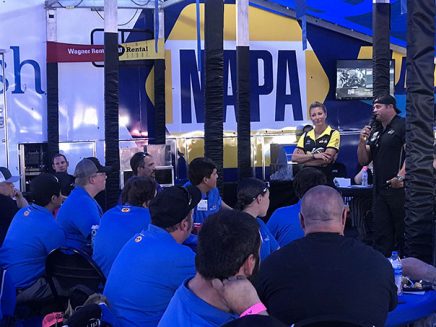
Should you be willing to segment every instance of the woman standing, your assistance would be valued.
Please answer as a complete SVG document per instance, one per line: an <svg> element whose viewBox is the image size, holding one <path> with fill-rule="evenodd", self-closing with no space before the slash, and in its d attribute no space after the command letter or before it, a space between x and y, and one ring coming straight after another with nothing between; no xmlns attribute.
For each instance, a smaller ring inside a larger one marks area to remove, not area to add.
<svg viewBox="0 0 436 327"><path fill-rule="evenodd" d="M314 128L301 136L295 149L292 156L292 161L309 166L318 168L326 175L329 184L333 184L331 170L338 153L340 142L340 135L338 131L330 127L326 122L327 114L327 110L324 104L319 102L315 102L310 105L309 112Z"/></svg>
<svg viewBox="0 0 436 327"><path fill-rule="evenodd" d="M271 253L280 248L278 243L264 222L258 217L262 217L266 216L270 202L269 197L269 184L255 178L247 178L238 183L237 202L235 208L249 214L258 222L261 239L260 257L262 261Z"/></svg>

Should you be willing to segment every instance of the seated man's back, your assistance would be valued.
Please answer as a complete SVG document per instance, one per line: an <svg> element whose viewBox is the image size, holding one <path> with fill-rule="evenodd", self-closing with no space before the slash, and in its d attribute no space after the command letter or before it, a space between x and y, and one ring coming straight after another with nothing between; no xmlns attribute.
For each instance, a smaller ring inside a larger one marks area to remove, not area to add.
<svg viewBox="0 0 436 327"><path fill-rule="evenodd" d="M150 218L149 211L147 208L125 205L118 205L105 213L102 217L100 226L93 242L93 258L104 274L107 277L114 261L120 251L127 241L137 233L144 229L148 229Z"/></svg>
<svg viewBox="0 0 436 327"><path fill-rule="evenodd" d="M43 275L45 268L45 259L50 251L62 245L64 238L64 233L57 224L50 212L42 207L35 205L31 205L22 209L15 215L7 234L3 245L0 251L0 262L6 266L17 288L22 288L28 286L38 278Z"/></svg>
<svg viewBox="0 0 436 327"><path fill-rule="evenodd" d="M365 326L369 325L383 326L388 312L396 306L397 298L392 269L388 261L378 252L356 240L342 236L346 217L341 196L329 186L318 186L309 190L303 198L300 218L306 236L289 244L273 254L263 263L256 281L256 287L261 300L266 305L269 313L287 324L295 323L309 318L322 317L329 319L349 321Z"/></svg>
<svg viewBox="0 0 436 327"><path fill-rule="evenodd" d="M108 299L111 309L116 316L120 326L125 327L136 326L140 327L157 325L169 302L177 289L185 279L195 274L195 254L191 249L182 244L189 235L192 229L192 209L197 205L201 198L201 192L194 187L190 188L194 193L181 187L171 187L163 190L150 202L150 211L152 222L147 230L136 235L126 243L113 263L105 288L104 294Z"/></svg>
<svg viewBox="0 0 436 327"><path fill-rule="evenodd" d="M382 326L386 318L387 312L392 309L396 301L396 289L393 280L393 273L389 263L384 257L369 247L353 239L330 233L315 233L295 241L276 252L262 264L256 283L257 290L262 301L267 307L270 314L278 318L285 323L290 324L312 317L332 315L339 319L358 321L364 325L373 324L377 326Z"/></svg>
<svg viewBox="0 0 436 327"><path fill-rule="evenodd" d="M195 274L194 259L195 255L190 248L175 242L167 232L151 224L148 230L136 235L134 239L129 240L120 252L113 264L105 287L104 294L108 299L111 308L122 326L156 326L159 320L175 291L184 279Z"/></svg>
<svg viewBox="0 0 436 327"><path fill-rule="evenodd" d="M49 292L48 285L44 277L45 265L45 261L49 253L63 244L65 239L63 231L58 225L54 218L53 213L60 205L62 201L61 190L61 186L57 179L52 175L43 173L32 180L30 186L34 203L20 210L15 216L8 231L3 245L0 249L0 265L8 270L13 283L19 292L17 292L17 302L24 302L30 299L34 300L41 299L45 299L51 296L51 292Z"/></svg>

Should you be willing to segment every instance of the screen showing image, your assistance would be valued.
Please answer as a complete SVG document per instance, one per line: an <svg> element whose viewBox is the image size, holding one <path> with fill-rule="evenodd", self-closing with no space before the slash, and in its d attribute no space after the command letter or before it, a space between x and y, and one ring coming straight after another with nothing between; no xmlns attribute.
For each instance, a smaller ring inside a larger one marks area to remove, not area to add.
<svg viewBox="0 0 436 327"><path fill-rule="evenodd" d="M373 64L372 60L337 60L337 72L336 95L336 99L369 99L373 97ZM394 62L391 60L390 71L390 93L394 95Z"/></svg>

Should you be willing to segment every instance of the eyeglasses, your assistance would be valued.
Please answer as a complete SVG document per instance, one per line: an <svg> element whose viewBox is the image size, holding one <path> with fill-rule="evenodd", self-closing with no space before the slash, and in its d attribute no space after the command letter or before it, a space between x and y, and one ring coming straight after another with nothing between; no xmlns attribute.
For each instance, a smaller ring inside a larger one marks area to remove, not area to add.
<svg viewBox="0 0 436 327"><path fill-rule="evenodd" d="M260 195L263 195L268 191L270 187L270 183L269 182L265 182L265 186L264 189L257 194L256 195L256 196L252 198L255 199Z"/></svg>

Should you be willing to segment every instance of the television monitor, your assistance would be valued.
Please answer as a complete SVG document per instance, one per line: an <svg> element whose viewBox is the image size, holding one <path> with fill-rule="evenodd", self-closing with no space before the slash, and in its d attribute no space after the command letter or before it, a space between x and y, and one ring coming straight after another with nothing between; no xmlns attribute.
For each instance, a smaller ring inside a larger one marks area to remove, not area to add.
<svg viewBox="0 0 436 327"><path fill-rule="evenodd" d="M337 63L336 99L371 99L373 96L373 60L338 60ZM394 94L394 61L391 61L390 68L390 94Z"/></svg>
<svg viewBox="0 0 436 327"><path fill-rule="evenodd" d="M156 166L155 169L155 178L156 180L161 186L165 187L169 187L174 185L174 171L173 166Z"/></svg>

